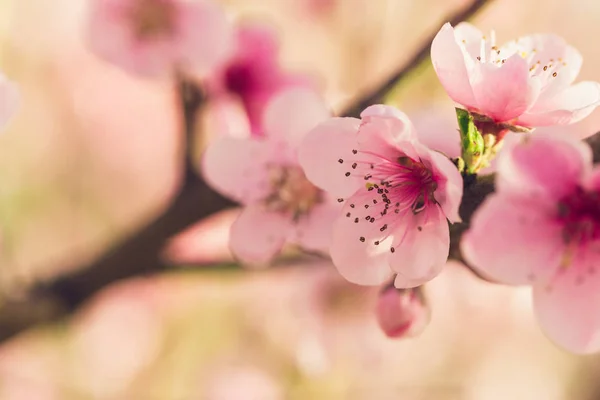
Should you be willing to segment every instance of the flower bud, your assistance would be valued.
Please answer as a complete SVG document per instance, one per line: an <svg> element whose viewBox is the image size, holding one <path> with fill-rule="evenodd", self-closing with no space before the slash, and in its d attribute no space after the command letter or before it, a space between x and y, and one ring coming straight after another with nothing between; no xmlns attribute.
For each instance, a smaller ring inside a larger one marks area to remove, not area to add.
<svg viewBox="0 0 600 400"><path fill-rule="evenodd" d="M430 310L427 304L421 287L406 289L397 289L392 284L384 288L380 294L376 308L376 314L378 322L382 330L388 337L393 338L413 337L422 333L429 322L430 318Z"/></svg>

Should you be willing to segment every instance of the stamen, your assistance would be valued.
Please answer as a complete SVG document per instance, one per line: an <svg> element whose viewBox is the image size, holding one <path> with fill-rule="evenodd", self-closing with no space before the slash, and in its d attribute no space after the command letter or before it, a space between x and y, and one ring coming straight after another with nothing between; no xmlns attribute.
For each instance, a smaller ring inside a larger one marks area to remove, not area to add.
<svg viewBox="0 0 600 400"><path fill-rule="evenodd" d="M487 62L486 61L486 42L485 37L481 39L480 46L480 56L476 58L483 63Z"/></svg>

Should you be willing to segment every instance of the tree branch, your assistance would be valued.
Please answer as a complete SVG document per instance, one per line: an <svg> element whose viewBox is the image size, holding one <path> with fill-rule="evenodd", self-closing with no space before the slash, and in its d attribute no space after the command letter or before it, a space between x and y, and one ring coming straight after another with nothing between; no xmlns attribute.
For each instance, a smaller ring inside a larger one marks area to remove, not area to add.
<svg viewBox="0 0 600 400"><path fill-rule="evenodd" d="M431 32L423 42L424 43L416 53L399 69L385 80L378 85L370 92L364 95L348 106L339 114L343 116L354 117L358 117L362 111L370 105L382 103L386 94L402 79L417 68L425 61L429 59L432 43L439 30L439 25L435 30ZM441 23L450 22L453 26L472 17L486 5L491 1L487 0L474 0L472 3L462 10L447 16L442 21Z"/></svg>

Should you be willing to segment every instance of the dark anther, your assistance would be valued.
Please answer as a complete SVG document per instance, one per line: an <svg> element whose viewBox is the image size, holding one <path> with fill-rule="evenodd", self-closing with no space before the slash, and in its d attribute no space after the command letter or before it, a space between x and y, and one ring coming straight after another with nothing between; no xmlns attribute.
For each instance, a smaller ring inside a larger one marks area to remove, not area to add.
<svg viewBox="0 0 600 400"><path fill-rule="evenodd" d="M341 165L343 163L343 159L340 158L338 161Z"/></svg>
<svg viewBox="0 0 600 400"><path fill-rule="evenodd" d="M352 152L353 154L357 154L358 151L355 149L353 149Z"/></svg>
<svg viewBox="0 0 600 400"><path fill-rule="evenodd" d="M351 209L352 208L355 208L355 205L354 204L350 204Z"/></svg>
<svg viewBox="0 0 600 400"><path fill-rule="evenodd" d="M384 224L380 229L381 232L385 231L387 228L387 224Z"/></svg>
<svg viewBox="0 0 600 400"><path fill-rule="evenodd" d="M395 252L395 248L393 247L390 248L391 253L394 253Z"/></svg>
<svg viewBox="0 0 600 400"><path fill-rule="evenodd" d="M352 174L350 172L346 172L345 175L347 177L348 177Z"/></svg>
<svg viewBox="0 0 600 400"><path fill-rule="evenodd" d="M365 238L361 236L360 238L359 238L361 242L365 242Z"/></svg>
<svg viewBox="0 0 600 400"><path fill-rule="evenodd" d="M357 165L357 163L353 163L352 166L353 169L356 169Z"/></svg>
<svg viewBox="0 0 600 400"><path fill-rule="evenodd" d="M420 226L417 227L418 231L422 231L423 228Z"/></svg>
<svg viewBox="0 0 600 400"><path fill-rule="evenodd" d="M356 223L360 222L359 221L359 218L355 218L354 221Z"/></svg>
<svg viewBox="0 0 600 400"><path fill-rule="evenodd" d="M349 211L346 215L346 217L351 217L351 213Z"/></svg>
<svg viewBox="0 0 600 400"><path fill-rule="evenodd" d="M375 241L374 243L375 245L379 245L380 243L380 241Z"/></svg>
<svg viewBox="0 0 600 400"><path fill-rule="evenodd" d="M341 203L342 202L345 200L342 198L338 198L337 201Z"/></svg>

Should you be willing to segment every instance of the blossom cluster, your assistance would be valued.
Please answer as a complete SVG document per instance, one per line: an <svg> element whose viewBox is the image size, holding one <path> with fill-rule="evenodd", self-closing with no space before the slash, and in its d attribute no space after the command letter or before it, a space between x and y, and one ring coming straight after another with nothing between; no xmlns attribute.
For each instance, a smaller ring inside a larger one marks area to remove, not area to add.
<svg viewBox="0 0 600 400"><path fill-rule="evenodd" d="M175 78L195 81L203 87L220 128L202 156L201 175L211 187L244 207L230 231L230 250L240 261L253 265L267 265L290 244L308 251L328 255L341 275L354 284L384 285L377 313L380 324L389 337L415 333L427 323L422 285L439 275L448 259L455 224L468 229L460 244L465 261L489 279L508 284L525 284L533 286L534 307L542 328L554 341L575 352L600 351L600 319L594 312L600 300L600 200L600 170L593 167L590 147L576 139L534 133L536 127L572 124L585 118L600 104L600 83L589 81L574 83L583 62L579 52L555 34L534 34L498 46L494 31L486 35L470 24L443 25L431 45L431 61L442 86L456 105L462 157L451 159L434 143L428 147L407 115L394 107L377 103L366 108L358 118L334 117L310 76L285 70L280 63L275 31L264 26L232 22L222 8L208 0L92 0L87 41L92 52L126 72L145 78ZM463 191L497 154L495 193L487 198L467 226L460 217ZM14 110L17 97L13 86L0 78L0 127ZM241 132L229 125L231 107L242 109L247 122ZM504 137L510 131L521 133L522 139L502 148ZM435 135L441 138L456 133L439 131Z"/></svg>

